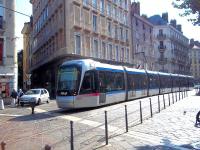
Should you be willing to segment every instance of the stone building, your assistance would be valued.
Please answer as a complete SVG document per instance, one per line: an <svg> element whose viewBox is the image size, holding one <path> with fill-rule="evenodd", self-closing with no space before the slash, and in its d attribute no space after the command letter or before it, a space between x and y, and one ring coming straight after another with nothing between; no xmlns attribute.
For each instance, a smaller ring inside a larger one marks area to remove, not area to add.
<svg viewBox="0 0 200 150"><path fill-rule="evenodd" d="M33 40L31 32L32 34L32 17L31 17L29 22L24 23L24 26L21 32L23 35L23 89L26 90L30 88L31 84L31 75L30 71L31 61L31 51Z"/></svg>
<svg viewBox="0 0 200 150"><path fill-rule="evenodd" d="M190 71L191 71L191 75L194 76L195 79L198 84L200 83L200 47L198 45L194 44L192 45L191 46L189 53L191 66Z"/></svg>
<svg viewBox="0 0 200 150"><path fill-rule="evenodd" d="M159 15L155 15L149 18L149 20L154 26L153 30L154 46L156 57L156 63L155 70L165 72L190 75L189 47L189 42L188 38L184 36L181 27L181 25L177 25L176 20L171 20L169 24L168 19L168 13L164 13L163 12L162 17Z"/></svg>
<svg viewBox="0 0 200 150"><path fill-rule="evenodd" d="M18 70L17 63L17 52L15 48L15 22L15 16L14 12L3 8L4 7L6 7L14 10L15 8L15 1L13 0L1 0L0 3L0 13L0 96L4 99L6 103L10 96L12 89L16 89L17 91L17 84L18 86L17 79L17 74Z"/></svg>
<svg viewBox="0 0 200 150"><path fill-rule="evenodd" d="M96 60L113 64L117 64L132 65L133 61L132 54L130 27L130 7L131 1L129 0L72 0L31 0L33 8L33 41L31 54L32 58L31 59L32 87L43 87L47 88L53 97L55 96L57 72L58 66L64 61L73 59L88 58L92 58Z"/></svg>
<svg viewBox="0 0 200 150"><path fill-rule="evenodd" d="M131 6L131 21L132 39L133 55L134 59L134 63L136 66L136 68L148 69L149 70L154 70L155 62L155 53L153 39L153 24L149 22L147 17L144 15L141 16L140 13L140 3L138 2L133 2Z"/></svg>

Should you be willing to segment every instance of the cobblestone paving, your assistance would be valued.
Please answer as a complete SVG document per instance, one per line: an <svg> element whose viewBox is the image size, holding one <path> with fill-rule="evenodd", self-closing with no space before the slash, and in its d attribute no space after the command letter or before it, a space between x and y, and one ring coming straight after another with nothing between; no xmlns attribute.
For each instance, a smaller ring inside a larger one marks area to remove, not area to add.
<svg viewBox="0 0 200 150"><path fill-rule="evenodd" d="M200 141L199 134L200 136L200 128L195 127L195 115L200 109L200 100L198 96L192 96L195 92L191 92L189 97L176 102L172 105L172 94L170 101L169 101L167 93L164 98L165 102L162 96L160 96L160 102L161 112L158 114L158 97L156 96L152 97L153 118L150 118L149 98L140 99L142 103L143 115L146 119L140 125L139 104L139 100L103 107L96 109L87 109L71 111L65 111L58 109L54 101L49 104L44 104L36 107L36 113L31 116L31 110L27 107L23 108L19 107L13 108L7 106L5 110L0 110L0 141L6 141L6 150L27 150L44 149L46 144L50 145L54 150L70 149L70 120L74 121L74 149L87 150L93 149L112 150L146 150L150 149L161 150L192 149L191 143L192 144ZM106 109L108 113L108 118L109 144L105 146L105 135L104 112ZM125 129L124 106L126 103L128 110L129 132L125 134ZM166 108L164 110L164 103ZM169 108L169 102L171 106Z"/></svg>

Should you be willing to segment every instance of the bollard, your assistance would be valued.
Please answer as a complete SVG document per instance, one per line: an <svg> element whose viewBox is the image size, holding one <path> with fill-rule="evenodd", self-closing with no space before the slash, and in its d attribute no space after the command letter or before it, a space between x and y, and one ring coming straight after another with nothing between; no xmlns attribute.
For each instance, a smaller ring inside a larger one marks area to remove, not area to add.
<svg viewBox="0 0 200 150"><path fill-rule="evenodd" d="M158 97L158 111L160 114L160 103L159 94Z"/></svg>
<svg viewBox="0 0 200 150"><path fill-rule="evenodd" d="M175 93L176 95L176 103L177 101L177 92Z"/></svg>
<svg viewBox="0 0 200 150"><path fill-rule="evenodd" d="M2 142L1 143L1 150L5 150L6 143L4 141Z"/></svg>
<svg viewBox="0 0 200 150"><path fill-rule="evenodd" d="M43 149L47 150L51 150L51 147L49 145L45 145L45 148Z"/></svg>
<svg viewBox="0 0 200 150"><path fill-rule="evenodd" d="M150 113L152 119L153 116L152 105L151 98L149 98L150 100Z"/></svg>
<svg viewBox="0 0 200 150"><path fill-rule="evenodd" d="M71 150L74 150L74 143L73 130L73 121L70 121L70 125L71 133L71 137L69 138L71 138L70 142Z"/></svg>
<svg viewBox="0 0 200 150"><path fill-rule="evenodd" d="M165 98L163 93L163 99L164 109L166 109L165 102Z"/></svg>
<svg viewBox="0 0 200 150"><path fill-rule="evenodd" d="M125 105L125 118L126 128L126 132L128 132L128 120L127 109L127 105Z"/></svg>
<svg viewBox="0 0 200 150"><path fill-rule="evenodd" d="M169 105L170 107L170 93L168 93L168 95Z"/></svg>
<svg viewBox="0 0 200 150"><path fill-rule="evenodd" d="M172 91L172 102L174 105L174 93Z"/></svg>
<svg viewBox="0 0 200 150"><path fill-rule="evenodd" d="M106 145L108 145L108 131L107 118L107 111L105 111L105 135L106 141Z"/></svg>
<svg viewBox="0 0 200 150"><path fill-rule="evenodd" d="M139 101L140 105L140 119L141 125L143 123L142 116L142 108L141 101Z"/></svg>
<svg viewBox="0 0 200 150"><path fill-rule="evenodd" d="M182 93L182 100L184 98L183 94L183 90Z"/></svg>
<svg viewBox="0 0 200 150"><path fill-rule="evenodd" d="M36 105L36 103L35 102L31 102L29 103L32 111L32 114L34 114L34 109Z"/></svg>
<svg viewBox="0 0 200 150"><path fill-rule="evenodd" d="M180 100L180 92L182 91L179 91L179 102Z"/></svg>

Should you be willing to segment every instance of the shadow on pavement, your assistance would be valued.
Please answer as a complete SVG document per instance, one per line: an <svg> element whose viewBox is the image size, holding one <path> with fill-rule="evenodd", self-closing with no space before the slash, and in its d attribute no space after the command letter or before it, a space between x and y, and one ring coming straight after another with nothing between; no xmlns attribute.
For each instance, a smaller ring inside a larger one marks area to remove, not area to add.
<svg viewBox="0 0 200 150"><path fill-rule="evenodd" d="M134 147L138 150L180 150L181 148L194 149L190 144L176 145L172 143L169 139L165 138L161 140L164 142L160 142L164 144L162 145L155 145L153 146L147 145Z"/></svg>
<svg viewBox="0 0 200 150"><path fill-rule="evenodd" d="M53 118L54 116L44 113L37 113L33 114L27 115L16 117L9 120L11 121L30 121L39 120Z"/></svg>

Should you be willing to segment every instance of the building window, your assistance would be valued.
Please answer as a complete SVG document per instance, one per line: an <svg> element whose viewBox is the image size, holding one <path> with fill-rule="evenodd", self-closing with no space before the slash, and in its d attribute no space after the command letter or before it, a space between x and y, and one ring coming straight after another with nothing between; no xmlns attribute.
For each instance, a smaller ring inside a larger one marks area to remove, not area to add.
<svg viewBox="0 0 200 150"><path fill-rule="evenodd" d="M109 52L109 59L112 60L112 44L109 44L108 48Z"/></svg>
<svg viewBox="0 0 200 150"><path fill-rule="evenodd" d="M104 13L104 0L100 0L100 9L101 13L105 14Z"/></svg>
<svg viewBox="0 0 200 150"><path fill-rule="evenodd" d="M127 47L127 62L129 62L129 49Z"/></svg>
<svg viewBox="0 0 200 150"><path fill-rule="evenodd" d="M110 16L111 16L111 3L108 2L107 7L107 15Z"/></svg>
<svg viewBox="0 0 200 150"><path fill-rule="evenodd" d="M88 1L90 0L83 0L83 5L87 6L89 3Z"/></svg>
<svg viewBox="0 0 200 150"><path fill-rule="evenodd" d="M97 0L92 0L92 4L93 8L97 9Z"/></svg>
<svg viewBox="0 0 200 150"><path fill-rule="evenodd" d="M75 34L75 54L81 54L81 38L80 34Z"/></svg>
<svg viewBox="0 0 200 150"><path fill-rule="evenodd" d="M109 20L108 23L108 33L110 37L112 34L111 22Z"/></svg>
<svg viewBox="0 0 200 150"><path fill-rule="evenodd" d="M99 58L98 57L98 40L96 39L94 39L93 44L93 57Z"/></svg>
<svg viewBox="0 0 200 150"><path fill-rule="evenodd" d="M119 48L120 47L116 46L116 61L119 61Z"/></svg>
<svg viewBox="0 0 200 150"><path fill-rule="evenodd" d="M3 45L4 41L1 37L0 40L0 65L4 64L3 63Z"/></svg>
<svg viewBox="0 0 200 150"><path fill-rule="evenodd" d="M120 37L122 41L123 39L123 27L120 27Z"/></svg>
<svg viewBox="0 0 200 150"><path fill-rule="evenodd" d="M97 16L93 14L93 31L96 32L97 32Z"/></svg>
<svg viewBox="0 0 200 150"><path fill-rule="evenodd" d="M118 28L116 24L115 27L115 39L118 39Z"/></svg>
<svg viewBox="0 0 200 150"><path fill-rule="evenodd" d="M85 50L86 56L90 56L90 36L86 36L85 39L86 43L85 44Z"/></svg>
<svg viewBox="0 0 200 150"><path fill-rule="evenodd" d="M161 29L159 29L159 35L163 35L163 30Z"/></svg>
<svg viewBox="0 0 200 150"><path fill-rule="evenodd" d="M106 58L106 43L104 42L102 42L102 56L105 60Z"/></svg>
<svg viewBox="0 0 200 150"><path fill-rule="evenodd" d="M121 48L121 60L123 63L124 59L124 48Z"/></svg>

